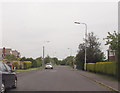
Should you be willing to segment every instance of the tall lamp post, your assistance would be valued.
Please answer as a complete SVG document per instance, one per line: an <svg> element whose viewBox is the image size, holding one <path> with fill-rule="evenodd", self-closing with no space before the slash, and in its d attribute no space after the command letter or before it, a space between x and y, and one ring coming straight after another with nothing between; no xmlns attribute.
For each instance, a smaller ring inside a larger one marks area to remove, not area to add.
<svg viewBox="0 0 120 93"><path fill-rule="evenodd" d="M43 59L42 66L44 69L44 62L45 50L45 46L43 44ZM45 43L49 43L51 41L45 41Z"/></svg>
<svg viewBox="0 0 120 93"><path fill-rule="evenodd" d="M76 24L81 24L85 25L85 61L84 66L84 70L86 70L86 55L87 51L86 53L87 41L86 43L87 35L87 24L86 23L74 22Z"/></svg>
<svg viewBox="0 0 120 93"><path fill-rule="evenodd" d="M70 56L72 56L72 49L70 48L67 49L70 50Z"/></svg>

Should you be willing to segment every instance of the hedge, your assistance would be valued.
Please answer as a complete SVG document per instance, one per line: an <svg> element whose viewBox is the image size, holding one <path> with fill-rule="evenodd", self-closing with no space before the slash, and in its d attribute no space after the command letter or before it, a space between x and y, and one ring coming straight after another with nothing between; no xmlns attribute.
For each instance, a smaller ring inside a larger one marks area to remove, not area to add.
<svg viewBox="0 0 120 93"><path fill-rule="evenodd" d="M95 72L95 63L88 63L86 64L87 68L87 71L90 71Z"/></svg>
<svg viewBox="0 0 120 93"><path fill-rule="evenodd" d="M17 68L15 69L19 69L19 66L18 61L13 61L13 66Z"/></svg>
<svg viewBox="0 0 120 93"><path fill-rule="evenodd" d="M23 62L24 66L24 70L25 69L31 68L32 64L32 62L30 61L25 61Z"/></svg>
<svg viewBox="0 0 120 93"><path fill-rule="evenodd" d="M87 63L87 71L93 71L91 72L101 73L105 74L112 75L116 76L117 74L117 69L116 71L117 67L116 69L117 65L116 62L99 62L95 63Z"/></svg>

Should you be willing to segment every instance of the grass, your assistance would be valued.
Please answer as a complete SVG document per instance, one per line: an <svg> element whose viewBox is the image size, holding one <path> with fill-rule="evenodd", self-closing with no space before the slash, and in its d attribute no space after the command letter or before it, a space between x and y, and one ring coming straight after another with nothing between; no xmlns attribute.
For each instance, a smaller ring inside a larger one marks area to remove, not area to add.
<svg viewBox="0 0 120 93"><path fill-rule="evenodd" d="M24 72L36 70L41 69L41 67L37 67L39 68L35 68L23 69L19 69L15 71L19 72Z"/></svg>

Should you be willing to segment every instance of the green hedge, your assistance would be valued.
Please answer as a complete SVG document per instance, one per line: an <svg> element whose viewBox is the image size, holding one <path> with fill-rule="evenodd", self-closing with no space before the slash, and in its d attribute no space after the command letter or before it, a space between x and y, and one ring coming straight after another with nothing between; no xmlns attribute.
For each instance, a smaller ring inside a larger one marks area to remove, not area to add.
<svg viewBox="0 0 120 93"><path fill-rule="evenodd" d="M87 68L87 71L90 71L95 72L95 63L88 63L86 64Z"/></svg>
<svg viewBox="0 0 120 93"><path fill-rule="evenodd" d="M116 68L117 66L116 62L98 62L96 63L87 63L87 71L93 71L91 72L101 73L105 74L112 75L116 76L117 74L116 70L117 72Z"/></svg>
<svg viewBox="0 0 120 93"><path fill-rule="evenodd" d="M24 70L25 69L31 68L32 64L32 62L30 61L25 61L23 62L24 66Z"/></svg>
<svg viewBox="0 0 120 93"><path fill-rule="evenodd" d="M19 69L19 66L18 61L13 61L13 63L12 63L15 68L16 66L16 69Z"/></svg>

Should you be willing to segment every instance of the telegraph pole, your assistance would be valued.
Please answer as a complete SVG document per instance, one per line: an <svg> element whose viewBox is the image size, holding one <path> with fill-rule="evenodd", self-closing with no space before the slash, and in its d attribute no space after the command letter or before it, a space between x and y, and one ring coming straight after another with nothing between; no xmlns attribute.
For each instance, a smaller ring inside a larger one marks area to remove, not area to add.
<svg viewBox="0 0 120 93"><path fill-rule="evenodd" d="M44 69L44 45L43 48L43 61L42 66Z"/></svg>

